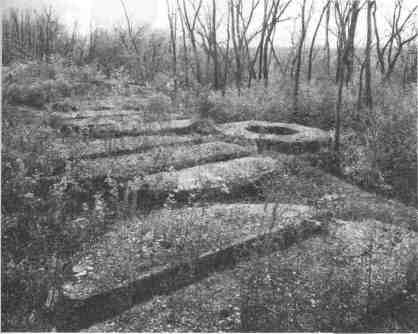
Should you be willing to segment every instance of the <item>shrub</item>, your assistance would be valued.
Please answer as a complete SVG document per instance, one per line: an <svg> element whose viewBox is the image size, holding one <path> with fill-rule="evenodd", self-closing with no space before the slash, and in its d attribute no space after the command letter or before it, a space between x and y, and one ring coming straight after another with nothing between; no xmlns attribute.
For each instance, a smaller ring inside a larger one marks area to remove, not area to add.
<svg viewBox="0 0 418 334"><path fill-rule="evenodd" d="M224 97L218 92L209 94L209 101L213 104L210 115L213 119L219 122L238 121L259 118L260 113L263 109L265 95L254 88L254 90L243 90L240 96L236 90L227 90L226 94Z"/></svg>
<svg viewBox="0 0 418 334"><path fill-rule="evenodd" d="M124 99L121 105L122 109L133 110L135 110L140 111L145 109L146 105L146 101L142 98L135 96L131 96L128 98Z"/></svg>
<svg viewBox="0 0 418 334"><path fill-rule="evenodd" d="M58 101L52 104L52 106L51 106L54 111L61 112L67 112L74 111L78 110L78 107L68 98L66 98L61 101Z"/></svg>
<svg viewBox="0 0 418 334"><path fill-rule="evenodd" d="M378 100L381 101L381 107L376 109L372 124L376 150L376 156L377 164L381 169L385 178L394 187L394 191L399 195L401 199L415 206L417 202L417 133L416 94L410 93L405 95L397 93L388 87L383 87Z"/></svg>
<svg viewBox="0 0 418 334"><path fill-rule="evenodd" d="M96 93L104 90L108 91L110 89L103 80L104 76L96 70L94 65L87 65L80 67L65 63L63 60L58 58L49 63L39 62L34 61L26 63L16 63L3 70L2 90L3 98L8 104L21 104L39 108L43 107L47 103L75 95L84 95L90 91L96 91Z"/></svg>
<svg viewBox="0 0 418 334"><path fill-rule="evenodd" d="M38 129L30 133L30 136L24 136L25 132L31 130L13 127L13 132L6 125L3 129L2 174L2 216L3 220L2 243L2 275L3 287L2 312L3 328L7 329L42 328L40 321L41 314L45 311L44 304L47 298L49 288L54 290L58 284L52 283L56 273L47 260L53 253L53 249L57 250L60 243L58 238L63 236L66 226L64 212L61 207L64 202L63 189L59 182L49 186L45 179L52 174L53 166L58 158L48 153L46 142L49 134Z"/></svg>
<svg viewBox="0 0 418 334"><path fill-rule="evenodd" d="M147 99L146 104L146 109L151 113L157 113L162 115L166 114L170 114L172 110L172 103L170 97L162 93L157 93L152 95Z"/></svg>
<svg viewBox="0 0 418 334"><path fill-rule="evenodd" d="M65 259L103 223L103 208L93 203L93 211L81 210L79 196L80 186L72 175L72 169L60 152L53 149L53 143L58 136L53 130L42 123L28 125L21 121L17 115L8 110L9 106L3 104L3 112L2 141L2 280L2 328L6 330L42 330L51 329L53 310L59 299L61 282L63 278ZM65 167L65 173L59 176L55 173L58 167Z"/></svg>
<svg viewBox="0 0 418 334"><path fill-rule="evenodd" d="M158 90L167 93L169 93L174 84L172 78L168 75L162 72L158 72L154 77L152 81L153 86Z"/></svg>

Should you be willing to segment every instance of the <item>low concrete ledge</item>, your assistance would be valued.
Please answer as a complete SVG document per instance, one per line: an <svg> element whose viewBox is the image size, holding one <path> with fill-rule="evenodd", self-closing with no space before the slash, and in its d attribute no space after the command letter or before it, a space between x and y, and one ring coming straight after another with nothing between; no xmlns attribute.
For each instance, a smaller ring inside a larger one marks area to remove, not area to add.
<svg viewBox="0 0 418 334"><path fill-rule="evenodd" d="M114 178L128 180L140 176L158 172L169 169L181 169L206 163L215 162L238 158L247 156L252 153L249 149L239 145L220 142L210 142L202 144L190 145L186 144L177 146L165 147L158 147L143 153L124 155L86 160L82 160L78 165L82 178L93 178L91 179L103 178L109 175Z"/></svg>
<svg viewBox="0 0 418 334"><path fill-rule="evenodd" d="M53 149L61 152L67 157L71 159L77 158L88 159L93 159L132 153L138 153L146 151L158 146L170 146L184 144L197 144L202 143L205 139L198 136L140 136L136 137L127 137L102 139L83 141L78 140L76 141L67 139L56 143L53 147Z"/></svg>
<svg viewBox="0 0 418 334"><path fill-rule="evenodd" d="M185 119L156 122L145 122L140 118L130 119L127 117L126 119L118 120L106 118L96 120L92 119L84 119L68 121L65 121L61 126L62 131L66 132L67 131L84 132L93 137L101 138L144 135L155 134L175 134L182 135L192 133L191 128L194 122L192 119Z"/></svg>
<svg viewBox="0 0 418 334"><path fill-rule="evenodd" d="M95 119L104 118L111 118L134 117L140 117L144 118L144 111L140 111L131 109L124 109L120 110L114 109L103 109L101 110L85 110L66 112L60 112L58 111L51 114L51 116L59 118L59 119L68 121L81 120L89 119L91 121Z"/></svg>
<svg viewBox="0 0 418 334"><path fill-rule="evenodd" d="M388 330L399 331L398 323L390 320L399 318L399 303L409 297L412 303L418 287L416 280L418 241L416 232L374 220L348 221L335 220L327 225L326 233L322 233L263 257L255 257L230 269L216 273L205 279L166 296L159 296L145 303L138 305L118 316L93 326L88 331L176 331L184 332L198 330L207 332L216 331L247 330L252 332L263 331L279 331L284 328L288 331L333 331L364 332ZM222 311L234 311L245 312L244 325L239 318L233 328L230 322L219 323L226 317ZM416 307L412 306L401 316L412 323L416 323ZM170 314L178 312L183 316L174 324L167 321ZM247 294L247 286L257 287L253 294ZM293 314L297 315L297 323L287 321ZM386 315L389 319L387 324L382 324L382 319ZM243 304L243 293L248 302ZM398 317L390 318L398 312Z"/></svg>
<svg viewBox="0 0 418 334"><path fill-rule="evenodd" d="M171 194L177 199L181 201L187 200L191 195L194 198L206 198L237 197L237 195L245 193L249 195L257 194L259 187L262 183L275 175L283 165L279 161L269 157L246 157L227 161L205 164L176 171L158 173L135 179L127 184L133 201L137 201L138 207L147 207L147 202L159 203L164 202L167 197Z"/></svg>
<svg viewBox="0 0 418 334"><path fill-rule="evenodd" d="M254 204L246 207L258 212L258 220L267 219L263 232L245 235L233 241L223 248L206 251L204 247L198 256L189 260L165 265L152 269L135 279L121 286L114 286L97 294L100 284L93 285L88 279L72 285L68 283L64 288L67 297L58 316L59 321L58 326L60 330L78 330L114 316L141 302L148 300L154 296L169 293L206 277L212 272L230 267L254 254L260 255L286 248L295 242L306 238L326 228L323 223L308 219L314 213L310 207L268 204L265 208L263 204ZM265 227L272 224L269 220L277 214L277 222L269 228ZM291 210L284 219L277 211ZM111 267L110 271L106 273L107 277L113 278ZM242 216L238 218L244 220L248 217ZM229 206L225 206L226 212ZM218 219L224 219L220 215ZM220 212L218 208L215 212Z"/></svg>

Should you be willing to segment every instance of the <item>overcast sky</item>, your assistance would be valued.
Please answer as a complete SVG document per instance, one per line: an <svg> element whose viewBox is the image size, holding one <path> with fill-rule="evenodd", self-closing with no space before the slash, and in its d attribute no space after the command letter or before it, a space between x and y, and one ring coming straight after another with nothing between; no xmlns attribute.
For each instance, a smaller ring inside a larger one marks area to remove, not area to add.
<svg viewBox="0 0 418 334"><path fill-rule="evenodd" d="M62 21L69 27L73 27L76 20L81 33L88 33L91 25L104 28L110 28L117 24L126 25L120 0L0 0L2 4L3 9L12 7L23 8L41 9L51 5L55 10ZM152 28L159 29L168 29L166 0L124 0L128 10L132 22L136 24L149 24ZM298 27L292 19L279 25L276 34L276 41L283 46L291 44L291 31L297 30ZM383 28L386 24L384 17L389 16L394 5L394 0L377 0L380 17L380 24ZM362 11L359 21L357 37L361 43L365 40L365 11ZM312 19L310 27L311 32L315 24L321 8L323 0L312 0L315 10L316 15ZM286 13L285 17L294 17L298 15L300 1L296 0ZM411 8L416 4L416 0L404 0L404 8ZM220 8L226 8L226 4L227 0L216 0ZM323 38L323 34L317 35L319 44ZM249 4L251 0L244 0L244 4ZM175 0L168 0L173 4ZM218 16L222 16L221 12Z"/></svg>

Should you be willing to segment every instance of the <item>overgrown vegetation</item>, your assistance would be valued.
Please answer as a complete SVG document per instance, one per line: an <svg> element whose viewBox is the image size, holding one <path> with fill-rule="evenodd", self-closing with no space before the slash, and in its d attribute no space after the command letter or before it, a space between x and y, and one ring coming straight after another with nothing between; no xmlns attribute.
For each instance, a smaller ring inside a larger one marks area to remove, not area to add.
<svg viewBox="0 0 418 334"><path fill-rule="evenodd" d="M159 122L173 119L192 118L197 121L189 131L199 134L216 136L216 123L246 120L293 122L326 130L338 137L339 145L301 158L306 162L371 191L416 207L417 199L416 69L417 51L414 42L417 34L410 22L417 8L406 8L401 1L394 2L388 28L383 28L383 19L376 1L366 0L363 7L357 0L324 1L322 8L313 7L314 1L256 1L228 0L223 8L215 1L178 1L169 8L170 32L156 32L145 26L138 26L129 20L129 12L125 11L128 26L106 30L95 28L86 36L61 24L61 18L51 7L40 12L5 10L3 14L2 103L2 330L53 330L56 322L55 315L62 296L62 284L71 271L74 255L99 237L114 219L141 213L120 202L120 180L113 179L100 157L118 153L122 164L125 158L132 160L130 168L137 173L138 162L122 154L149 150L152 144L139 144L133 139L106 149L106 139L95 142L99 147L95 152L89 132L69 133L63 131L64 118L79 112L77 123L99 123L92 115L106 117L116 124L132 124L131 111L137 111L137 120ZM275 201L320 206L316 199L339 194L325 210L345 219L376 219L397 225L408 215L400 209L390 215L374 197L372 208L368 208L370 199L347 194L341 206L339 200L347 189L334 189L332 182L322 180L311 166L294 164L290 169L294 173L265 184L265 193L276 193ZM232 325L200 329L260 329L261 316L251 324L244 315L231 309L228 314ZM268 330L299 330L289 321L294 317L275 307ZM295 21L291 47L275 45L274 35L280 33L280 23L289 19ZM337 318L319 319L309 330L336 330L353 329ZM354 44L356 32L362 24L357 15L368 14L368 40L364 49ZM354 290L361 278L354 276L353 281L333 282L323 293L324 300L333 297L341 287ZM149 164L163 170L174 162L162 161L158 154L146 153ZM83 164L101 164L81 180L78 172ZM87 180L99 172L105 187L97 187ZM186 145L176 164L192 165L184 157L191 153ZM316 42L318 28L325 30L325 49ZM174 194L169 194L165 205L179 206ZM308 23L319 9L322 14L316 25ZM354 309L358 306L355 300L348 300L345 307ZM336 27L337 40L330 40L329 34ZM204 242L199 228L194 242ZM170 238L185 231L172 228ZM291 304L293 299L282 294L283 302ZM243 293L242 306L252 299ZM156 141L154 145L165 145L170 139ZM293 278L289 276L280 284L287 286ZM171 160L168 153L162 148L164 159ZM97 160L80 163L80 157ZM257 277L250 277L251 284L259 281ZM261 17L260 22L254 19L254 12Z"/></svg>

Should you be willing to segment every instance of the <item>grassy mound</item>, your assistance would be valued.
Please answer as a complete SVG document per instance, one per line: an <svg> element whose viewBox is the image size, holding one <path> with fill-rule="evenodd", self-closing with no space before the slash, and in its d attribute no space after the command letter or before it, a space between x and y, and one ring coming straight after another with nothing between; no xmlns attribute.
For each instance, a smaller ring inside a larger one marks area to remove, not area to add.
<svg viewBox="0 0 418 334"><path fill-rule="evenodd" d="M143 178L138 178L129 183L129 187L133 193L139 193L138 200L150 199L156 200L167 197L170 193L174 194L180 198L192 196L199 196L203 195L207 197L221 195L236 195L244 189L248 190L248 194L260 183L274 174L278 169L278 163L275 159L259 157L247 157L238 159L215 163L211 163L177 171L159 173L150 175Z"/></svg>
<svg viewBox="0 0 418 334"><path fill-rule="evenodd" d="M81 161L78 166L82 177L95 178L105 177L109 175L114 178L121 179L130 179L134 177L158 172L169 168L179 169L197 165L199 164L237 158L249 155L251 153L249 149L238 145L220 142L210 142L197 145L184 145L176 147L170 147L156 148L141 154L135 154Z"/></svg>
<svg viewBox="0 0 418 334"><path fill-rule="evenodd" d="M187 287L169 296L160 296L147 303L135 307L119 316L90 328L90 331L184 331L352 331L375 331L378 327L370 327L363 321L367 309L375 309L389 297L407 288L411 262L416 254L416 233L394 226L389 227L377 221L368 220L359 222L347 221L337 221L331 225L329 233L309 239L282 251L244 263L231 270L216 274L196 284ZM398 323L395 327L380 327L389 330L413 330L417 328ZM417 315L412 314L413 318L408 320L411 325L418 323Z"/></svg>
<svg viewBox="0 0 418 334"><path fill-rule="evenodd" d="M69 158L90 158L90 159L109 156L132 153L139 153L150 149L154 147L176 145L190 143L198 143L202 141L202 139L196 136L139 136L137 137L125 137L117 138L101 139L86 141L75 141L71 139L64 139L62 143L61 142L54 145L54 149L58 150Z"/></svg>

